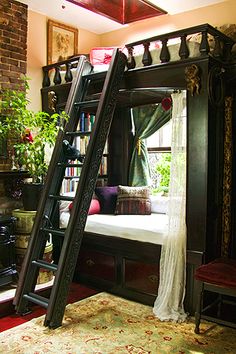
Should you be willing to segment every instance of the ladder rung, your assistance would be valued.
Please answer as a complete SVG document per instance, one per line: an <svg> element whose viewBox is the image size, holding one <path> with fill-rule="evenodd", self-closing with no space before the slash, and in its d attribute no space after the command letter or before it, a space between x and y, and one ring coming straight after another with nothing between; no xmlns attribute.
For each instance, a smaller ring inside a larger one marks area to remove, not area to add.
<svg viewBox="0 0 236 354"><path fill-rule="evenodd" d="M84 164L79 164L73 163L75 164L70 163L72 164L68 163L58 163L57 165L60 167L82 167L83 165Z"/></svg>
<svg viewBox="0 0 236 354"><path fill-rule="evenodd" d="M77 102L75 102L75 105L81 107L93 107L97 105L98 105L99 101L97 98L96 100L92 100Z"/></svg>
<svg viewBox="0 0 236 354"><path fill-rule="evenodd" d="M41 306L45 308L47 308L49 303L49 299L43 297L34 293L30 293L28 294L24 294L23 297L29 301L30 301Z"/></svg>
<svg viewBox="0 0 236 354"><path fill-rule="evenodd" d="M87 136L91 135L91 131L82 131L84 132L80 131L73 131L75 132L68 131L70 132L66 132L65 135L70 136Z"/></svg>
<svg viewBox="0 0 236 354"><path fill-rule="evenodd" d="M53 272L57 271L57 265L52 263L49 263L43 260L33 260L32 263L33 264L39 267L40 268L46 269L50 271L54 271Z"/></svg>
<svg viewBox="0 0 236 354"><path fill-rule="evenodd" d="M45 227L40 230L42 230L55 235L58 236L64 237L65 234L64 231L58 230L60 229L56 229L48 228Z"/></svg>
<svg viewBox="0 0 236 354"><path fill-rule="evenodd" d="M104 81L107 73L106 71L98 71L100 72L95 72L94 74L94 72L84 75L83 78L85 80L89 80L93 82L94 81L104 79Z"/></svg>
<svg viewBox="0 0 236 354"><path fill-rule="evenodd" d="M74 199L74 197L64 196L58 195L54 195L50 194L49 197L51 199L61 200L68 201L73 201Z"/></svg>
<svg viewBox="0 0 236 354"><path fill-rule="evenodd" d="M77 176L76 175L72 176L64 176L64 179L74 179L78 181L80 177L81 176Z"/></svg>
<svg viewBox="0 0 236 354"><path fill-rule="evenodd" d="M97 178L98 180L103 179L108 179L108 176L106 175L99 175Z"/></svg>

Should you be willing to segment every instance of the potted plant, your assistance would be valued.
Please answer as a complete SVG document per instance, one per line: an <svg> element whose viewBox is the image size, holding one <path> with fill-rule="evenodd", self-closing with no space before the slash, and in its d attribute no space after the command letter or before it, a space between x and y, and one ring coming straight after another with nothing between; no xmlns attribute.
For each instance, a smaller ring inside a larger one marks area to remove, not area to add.
<svg viewBox="0 0 236 354"><path fill-rule="evenodd" d="M62 126L61 121L67 118L65 113L61 115L57 114L50 115L44 111L34 112L27 108L29 102L27 98L29 87L27 79L23 79L22 86L15 90L7 89L2 94L2 99L0 102L0 114L1 118L0 125L0 135L7 140L9 147L8 151L12 157L13 168L15 168L28 171L32 182L30 187L33 185L42 190L42 186L47 170L49 162L45 152L46 147L53 147L58 131ZM36 210L31 208L24 205L25 209L32 210ZM30 192L30 198L32 201L32 192Z"/></svg>

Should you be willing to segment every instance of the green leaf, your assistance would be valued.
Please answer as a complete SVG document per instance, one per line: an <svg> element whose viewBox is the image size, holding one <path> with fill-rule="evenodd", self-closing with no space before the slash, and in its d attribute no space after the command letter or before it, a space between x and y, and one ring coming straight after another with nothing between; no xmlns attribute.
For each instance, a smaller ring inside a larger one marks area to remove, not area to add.
<svg viewBox="0 0 236 354"><path fill-rule="evenodd" d="M44 111L35 112L27 108L29 102L27 95L29 88L28 78L23 77L22 82L22 86L17 90L6 90L3 92L2 99L0 102L0 129L1 137L7 139L12 133L17 141L14 145L15 157L15 163L29 171L30 174L35 181L43 181L48 167L45 161L45 155L44 151L46 143L52 146L55 142L58 131L63 128L64 122L68 120L68 115L63 111L61 115L57 114L50 115ZM27 128L35 135L32 143L27 142L23 137L25 136L26 128ZM61 124L58 126L58 121Z"/></svg>

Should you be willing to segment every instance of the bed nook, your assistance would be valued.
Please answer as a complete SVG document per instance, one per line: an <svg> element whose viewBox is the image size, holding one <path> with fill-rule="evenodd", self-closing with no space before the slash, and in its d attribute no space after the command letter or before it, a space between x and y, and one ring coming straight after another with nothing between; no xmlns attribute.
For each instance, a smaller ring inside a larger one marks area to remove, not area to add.
<svg viewBox="0 0 236 354"><path fill-rule="evenodd" d="M228 180L230 189L225 189L229 162L226 158L225 143L232 131L227 131L227 120L232 115L233 81L229 79L233 75L234 69L231 52L234 41L208 24L204 24L190 28L142 40L128 44L122 49L127 56L127 70L125 71L108 140L108 150L106 154L107 172L98 187L136 186L130 180L130 164L134 146L137 147L131 116L144 107L161 107L165 111L164 99L169 98L177 106L175 95L184 97L186 116L186 215L187 237L187 278L185 302L186 310L192 314L195 310L196 285L193 274L197 266L220 256L223 244L235 244L229 223L231 212L231 204L226 206L225 199L228 194L232 195L232 179ZM97 212L88 216L85 232L75 273L75 278L87 284L148 304L153 305L157 295L159 280L159 265L162 245L165 238L168 215L164 213L154 213L150 208L150 215L115 215L114 211L109 213ZM50 113L63 109L69 92L73 75L73 67L79 58L75 57L65 61L43 67L44 78L41 92L43 109ZM104 66L95 64L92 71L88 70L85 76L94 80L88 95L92 98L98 98L107 68L107 60ZM69 203L61 209L61 227L66 226L69 210ZM60 248L60 240L55 237L54 242L55 259ZM166 114L160 121L160 127L170 118L171 114ZM236 257L231 252L228 246L227 256ZM102 55L108 54L102 48ZM88 110L89 115L95 113ZM151 202L151 208L155 205Z"/></svg>

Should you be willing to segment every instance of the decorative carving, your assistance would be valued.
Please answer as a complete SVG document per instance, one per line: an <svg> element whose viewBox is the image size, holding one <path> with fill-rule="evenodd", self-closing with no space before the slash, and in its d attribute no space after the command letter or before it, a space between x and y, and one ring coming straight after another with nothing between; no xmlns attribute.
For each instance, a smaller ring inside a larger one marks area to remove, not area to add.
<svg viewBox="0 0 236 354"><path fill-rule="evenodd" d="M148 276L148 280L152 283L153 283L157 284L159 280L158 276L154 274Z"/></svg>
<svg viewBox="0 0 236 354"><path fill-rule="evenodd" d="M56 112L57 96L55 92L53 91L49 91L48 94L48 107L51 111Z"/></svg>
<svg viewBox="0 0 236 354"><path fill-rule="evenodd" d="M225 124L224 147L224 158L223 181L223 195L222 218L222 229L221 252L221 257L229 257L229 247L231 239L231 219L232 185L232 162L233 156L232 133L232 113L233 97L225 97Z"/></svg>
<svg viewBox="0 0 236 354"><path fill-rule="evenodd" d="M87 264L90 268L91 267L95 265L95 263L92 259L88 259L87 261L86 259L86 266Z"/></svg>
<svg viewBox="0 0 236 354"><path fill-rule="evenodd" d="M197 65L196 64L192 64L192 65L186 67L185 70L185 76L187 84L187 90L191 92L192 97L195 93L198 94L200 93L200 79L199 75L200 71Z"/></svg>
<svg viewBox="0 0 236 354"><path fill-rule="evenodd" d="M217 65L215 65L209 70L208 79L208 93L209 99L211 103L214 107L221 107L225 102L225 92L224 77L225 69Z"/></svg>

